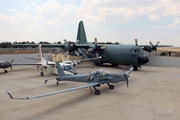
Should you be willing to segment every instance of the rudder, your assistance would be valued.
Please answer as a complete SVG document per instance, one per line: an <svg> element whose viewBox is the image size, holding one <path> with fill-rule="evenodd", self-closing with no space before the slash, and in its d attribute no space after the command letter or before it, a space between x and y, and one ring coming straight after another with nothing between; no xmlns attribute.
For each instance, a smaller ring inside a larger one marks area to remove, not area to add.
<svg viewBox="0 0 180 120"><path fill-rule="evenodd" d="M77 44L84 44L88 43L87 40L85 31L83 23L83 21L80 21L78 26L77 39L75 40L79 40L79 43Z"/></svg>
<svg viewBox="0 0 180 120"><path fill-rule="evenodd" d="M58 76L59 78L63 76L65 76L65 74L60 64L58 63L60 62L56 62L56 66L58 74Z"/></svg>

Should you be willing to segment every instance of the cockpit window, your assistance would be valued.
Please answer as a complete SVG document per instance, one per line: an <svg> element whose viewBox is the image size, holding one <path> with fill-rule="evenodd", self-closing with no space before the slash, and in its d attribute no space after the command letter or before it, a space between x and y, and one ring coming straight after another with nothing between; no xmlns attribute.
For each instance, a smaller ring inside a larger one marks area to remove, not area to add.
<svg viewBox="0 0 180 120"><path fill-rule="evenodd" d="M102 76L104 71L106 70L102 69L99 69L101 70L96 71L95 76L97 77L101 77Z"/></svg>
<svg viewBox="0 0 180 120"><path fill-rule="evenodd" d="M65 65L64 68L65 70L69 70L73 68L69 65Z"/></svg>
<svg viewBox="0 0 180 120"><path fill-rule="evenodd" d="M71 62L66 62L66 64L71 64Z"/></svg>
<svg viewBox="0 0 180 120"><path fill-rule="evenodd" d="M100 77L101 75L100 71L97 71L95 74L96 77Z"/></svg>
<svg viewBox="0 0 180 120"><path fill-rule="evenodd" d="M109 71L103 71L102 75L105 76L107 76L111 74Z"/></svg>

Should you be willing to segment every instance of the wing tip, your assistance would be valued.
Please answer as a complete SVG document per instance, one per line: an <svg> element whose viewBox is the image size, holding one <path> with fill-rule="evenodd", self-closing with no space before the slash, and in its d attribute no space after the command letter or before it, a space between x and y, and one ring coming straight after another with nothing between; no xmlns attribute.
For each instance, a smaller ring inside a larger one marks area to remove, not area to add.
<svg viewBox="0 0 180 120"><path fill-rule="evenodd" d="M12 100L13 98L13 97L8 91L7 93Z"/></svg>

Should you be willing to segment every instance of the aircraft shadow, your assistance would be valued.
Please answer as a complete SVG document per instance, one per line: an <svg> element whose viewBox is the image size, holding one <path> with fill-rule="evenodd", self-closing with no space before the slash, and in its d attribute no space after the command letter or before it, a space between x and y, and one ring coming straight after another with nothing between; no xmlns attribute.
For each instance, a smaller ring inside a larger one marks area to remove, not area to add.
<svg viewBox="0 0 180 120"><path fill-rule="evenodd" d="M77 98L70 99L64 102L61 102L60 100L57 100L57 105L48 109L42 111L30 116L28 116L28 118L29 120L33 119L32 120L35 118L41 119L41 117L43 117L45 115L49 114L49 112L53 113L57 113L57 111L60 112L60 110L65 108L68 107L69 107L75 104L80 103L80 102L88 99L92 99L93 97L97 97L96 95L92 94L85 93L85 94L75 97ZM20 119L22 120L26 120L27 118L22 118L24 119ZM60 103L58 102L59 101L60 101Z"/></svg>
<svg viewBox="0 0 180 120"><path fill-rule="evenodd" d="M12 68L12 70L8 69L10 70L7 69L8 72L6 73L3 72L5 71L0 72L0 74L6 74L16 72L23 71L27 70L27 68L23 68L21 69L17 69L13 70Z"/></svg>

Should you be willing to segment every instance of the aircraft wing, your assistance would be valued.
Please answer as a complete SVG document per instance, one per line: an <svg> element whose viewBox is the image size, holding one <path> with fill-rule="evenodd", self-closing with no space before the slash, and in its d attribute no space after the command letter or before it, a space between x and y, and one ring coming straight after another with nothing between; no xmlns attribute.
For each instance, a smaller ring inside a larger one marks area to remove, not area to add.
<svg viewBox="0 0 180 120"><path fill-rule="evenodd" d="M67 45L65 44L41 44L41 46L48 47L65 47ZM14 46L38 46L40 44L11 44Z"/></svg>
<svg viewBox="0 0 180 120"><path fill-rule="evenodd" d="M94 48L94 44L77 44L74 46L72 47L79 48L83 48L87 49L90 48ZM69 45L66 44L41 44L42 47L65 47ZM37 46L40 44L11 44L14 46ZM97 46L98 46L100 47L105 45L101 44L97 44ZM73 45L72 43L71 45Z"/></svg>
<svg viewBox="0 0 180 120"><path fill-rule="evenodd" d="M156 47L173 47L173 45L159 45ZM138 45L139 47L150 46L152 45Z"/></svg>
<svg viewBox="0 0 180 120"><path fill-rule="evenodd" d="M77 65L78 64L85 61L90 61L100 59L102 57L97 57L99 58L91 58L79 60L73 60L73 63L74 61Z"/></svg>
<svg viewBox="0 0 180 120"><path fill-rule="evenodd" d="M40 63L16 63L12 64L13 66L16 65L43 65Z"/></svg>
<svg viewBox="0 0 180 120"><path fill-rule="evenodd" d="M10 98L13 99L26 100L38 98L49 96L61 93L68 92L81 89L90 87L100 84L99 82L92 82L86 85L72 88L61 90L53 92L42 94L35 96L28 97L22 98L15 98L8 92L7 92Z"/></svg>

